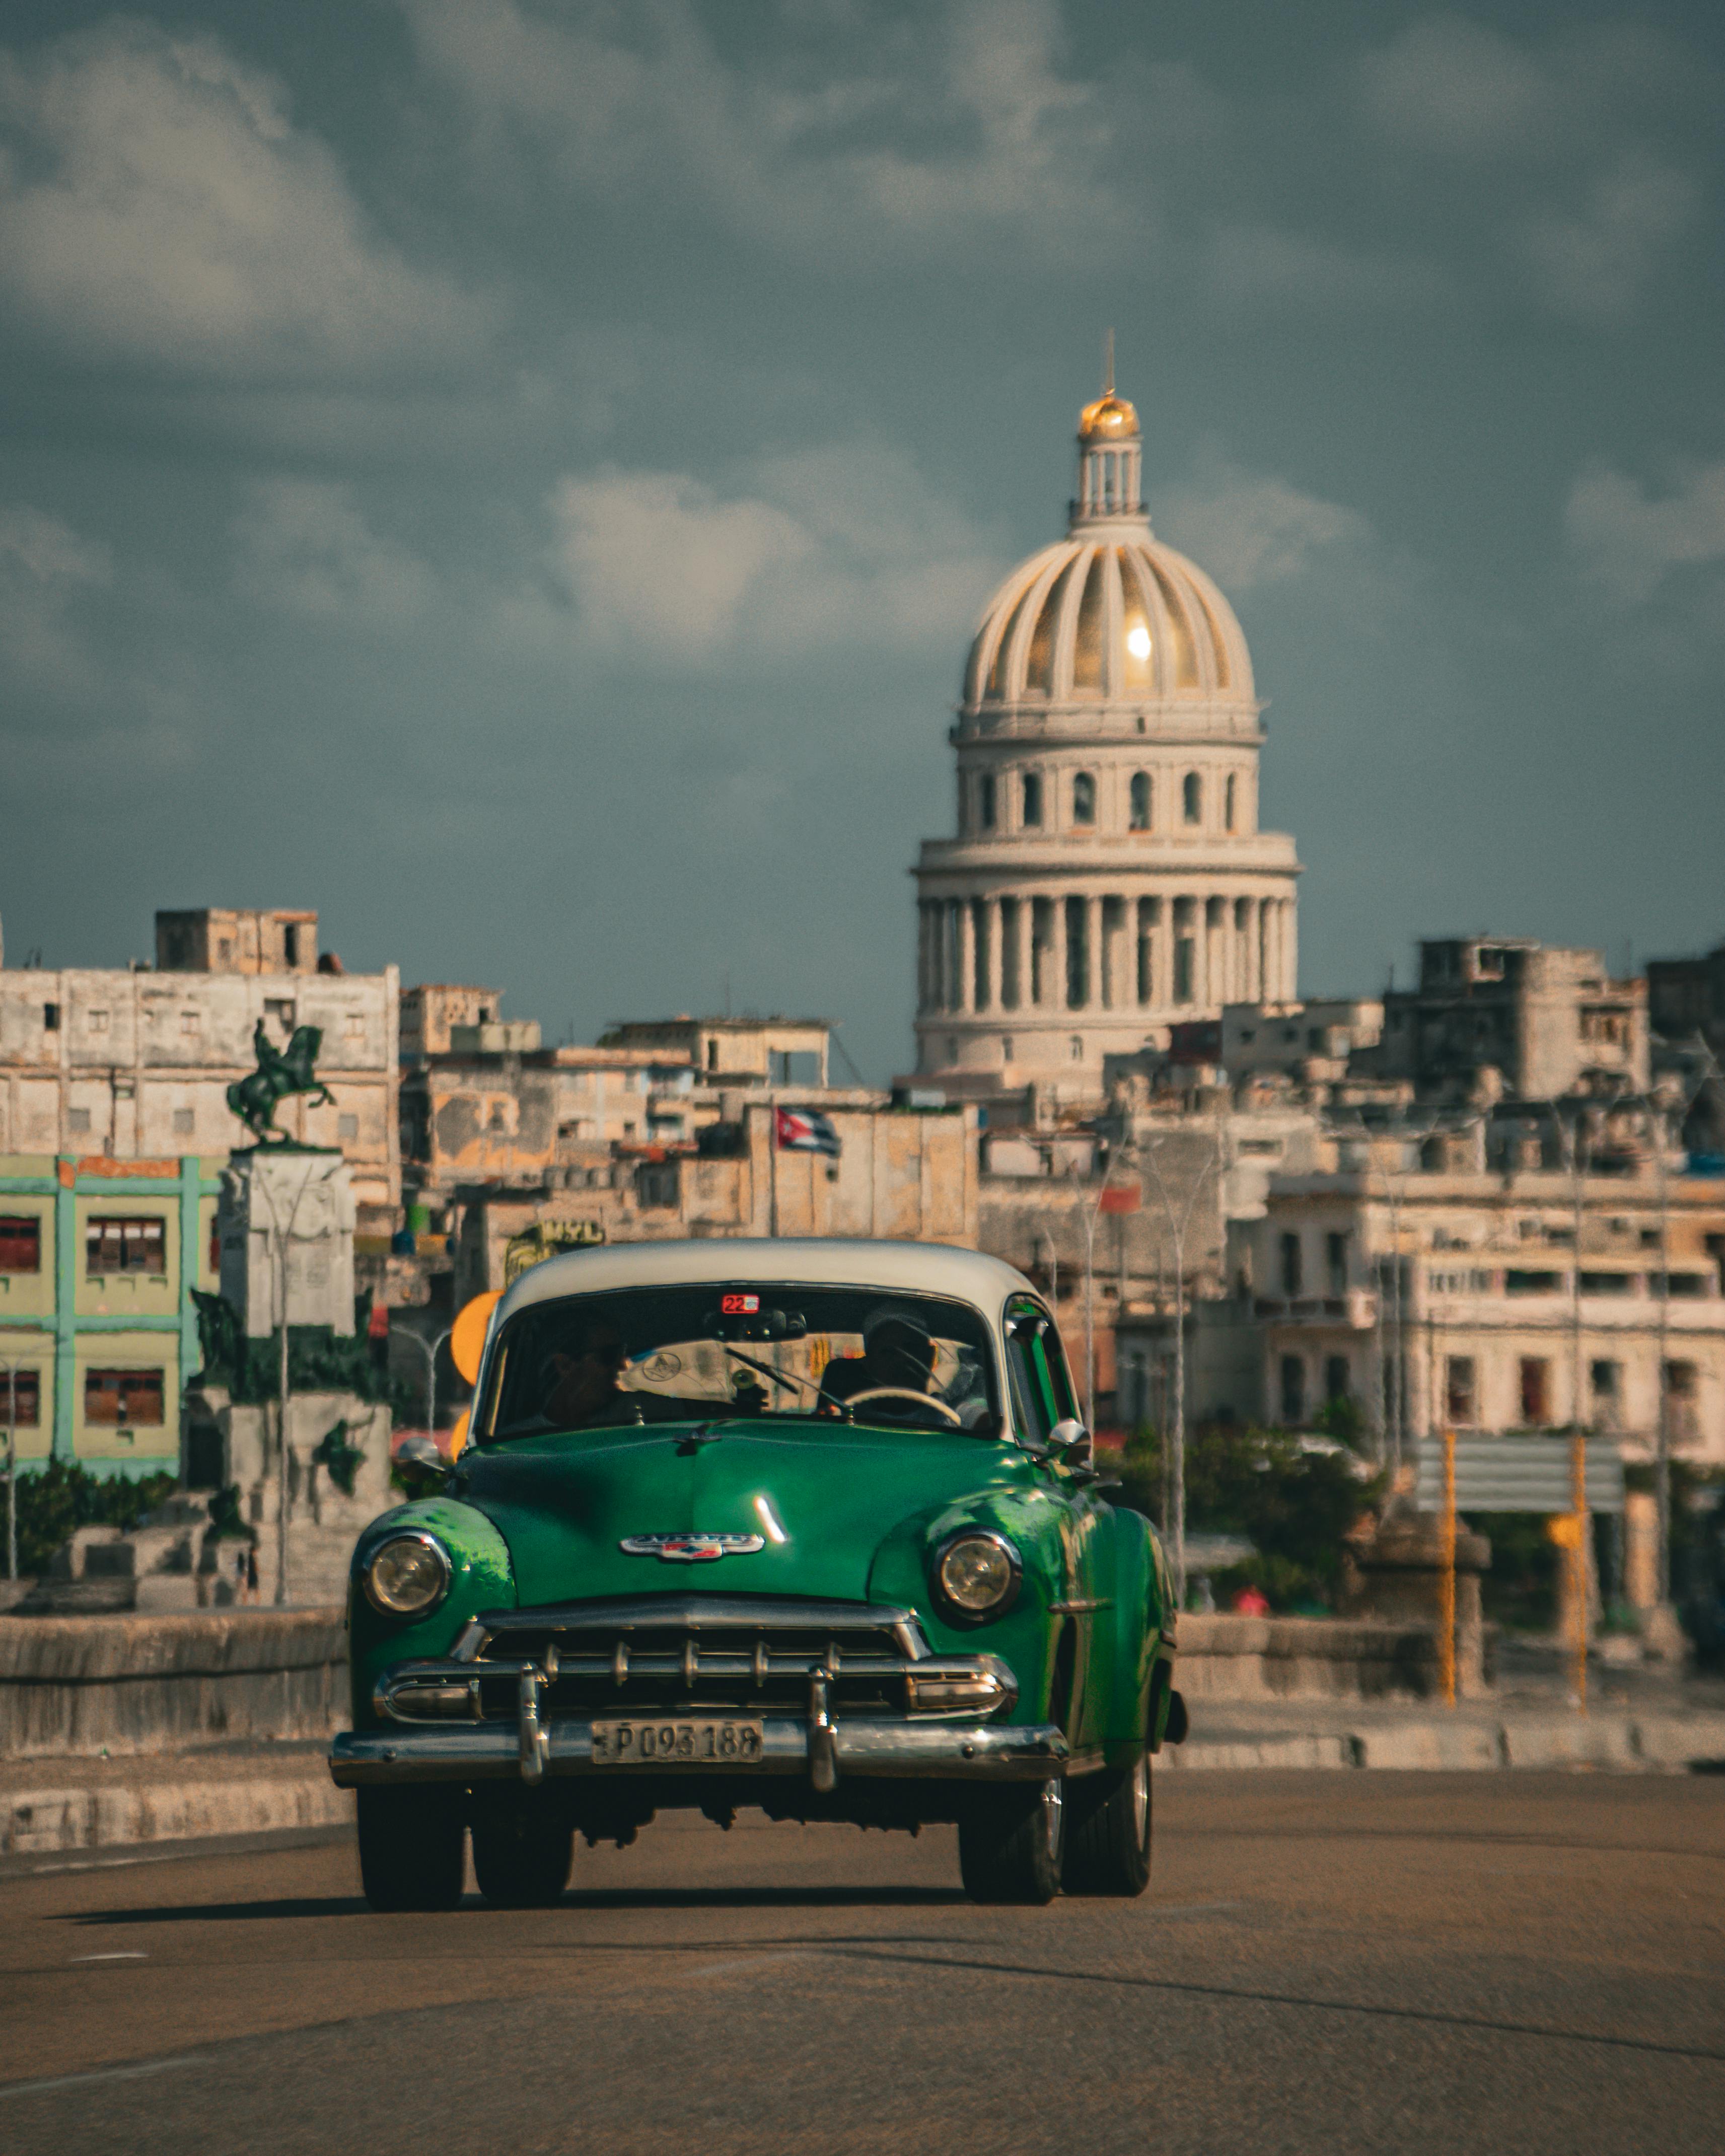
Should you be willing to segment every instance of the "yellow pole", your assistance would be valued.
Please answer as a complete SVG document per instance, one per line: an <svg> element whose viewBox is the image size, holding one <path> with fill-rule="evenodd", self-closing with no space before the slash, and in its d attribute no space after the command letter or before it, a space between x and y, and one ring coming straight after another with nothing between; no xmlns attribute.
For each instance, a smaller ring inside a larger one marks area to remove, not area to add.
<svg viewBox="0 0 1725 2156"><path fill-rule="evenodd" d="M1455 1440L1454 1428L1446 1428L1444 1435L1444 1465L1445 1488L1442 1543L1443 1563L1440 1575L1440 1614L1439 1645L1440 1678L1445 1704L1453 1709L1456 1702L1455 1642L1455 1556L1456 1543Z"/></svg>
<svg viewBox="0 0 1725 2156"><path fill-rule="evenodd" d="M1587 1714L1587 1657L1589 1640L1589 1553L1588 1548L1590 1523L1586 1491L1586 1442L1584 1432L1578 1426L1572 1434L1571 1448L1572 1499L1575 1533L1569 1560L1573 1567L1575 1667L1574 1689L1579 1712Z"/></svg>

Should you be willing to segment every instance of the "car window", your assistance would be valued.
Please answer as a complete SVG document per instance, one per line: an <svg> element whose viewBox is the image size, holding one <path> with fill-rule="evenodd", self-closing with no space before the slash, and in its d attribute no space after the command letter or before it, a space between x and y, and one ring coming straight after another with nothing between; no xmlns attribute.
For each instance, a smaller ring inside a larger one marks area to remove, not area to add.
<svg viewBox="0 0 1725 2156"><path fill-rule="evenodd" d="M491 1360L486 1399L475 1422L482 1443L543 1433L736 1415L855 1422L931 1430L991 1432L999 1428L995 1376L988 1325L979 1312L956 1301L871 1289L752 1282L634 1289L567 1297L528 1306L505 1325Z"/></svg>
<svg viewBox="0 0 1725 2156"><path fill-rule="evenodd" d="M1006 1315L1007 1361L1015 1430L1021 1440L1040 1445L1045 1441L1058 1416L1042 1340L1052 1324L1046 1313L1033 1302L1019 1300L1009 1305Z"/></svg>

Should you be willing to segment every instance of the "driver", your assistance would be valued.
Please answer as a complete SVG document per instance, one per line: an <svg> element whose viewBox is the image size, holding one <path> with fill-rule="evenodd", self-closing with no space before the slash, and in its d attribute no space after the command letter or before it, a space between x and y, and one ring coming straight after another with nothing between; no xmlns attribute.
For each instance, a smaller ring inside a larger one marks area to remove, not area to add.
<svg viewBox="0 0 1725 2156"><path fill-rule="evenodd" d="M863 1393L883 1388L917 1395L927 1394L935 1361L936 1348L927 1326L914 1311L885 1304L869 1312L862 1325L863 1353L860 1356L836 1358L828 1363L822 1378L822 1397L835 1402L845 1402Z"/></svg>

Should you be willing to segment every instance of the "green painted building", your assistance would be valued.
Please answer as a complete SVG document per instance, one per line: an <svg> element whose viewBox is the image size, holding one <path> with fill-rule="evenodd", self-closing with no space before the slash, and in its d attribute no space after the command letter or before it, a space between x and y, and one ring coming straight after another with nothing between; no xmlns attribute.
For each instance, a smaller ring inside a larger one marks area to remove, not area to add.
<svg viewBox="0 0 1725 2156"><path fill-rule="evenodd" d="M215 1291L219 1282L215 1211L225 1156L144 1161L45 1155L0 1155L0 1435L11 1399L20 1466L58 1456L101 1476L178 1470L182 1385L201 1363L192 1289Z"/></svg>

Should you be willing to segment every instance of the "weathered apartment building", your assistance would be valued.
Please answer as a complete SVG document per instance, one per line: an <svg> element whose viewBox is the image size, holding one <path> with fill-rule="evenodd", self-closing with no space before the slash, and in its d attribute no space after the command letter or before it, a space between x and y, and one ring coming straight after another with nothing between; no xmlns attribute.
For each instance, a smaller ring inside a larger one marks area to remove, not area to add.
<svg viewBox="0 0 1725 2156"><path fill-rule="evenodd" d="M1618 1434L1630 1458L1651 1457L1661 1414L1684 1457L1725 1466L1725 1179L1686 1175L1681 1153L1592 1173L1542 1163L1490 1173L1409 1146L1407 1165L1368 1164L1271 1178L1264 1218L1235 1234L1240 1293L1257 1332L1261 1365L1257 1396L1240 1406L1295 1427L1307 1423L1327 1398L1352 1395L1373 1423L1413 1439L1445 1428L1495 1432L1583 1427ZM1214 1312L1209 1322L1240 1323L1244 1312Z"/></svg>
<svg viewBox="0 0 1725 2156"><path fill-rule="evenodd" d="M0 1429L11 1419L21 1462L66 1459L99 1476L173 1471L179 1462L181 1388L201 1362L192 1288L214 1291L218 1276L216 1213L223 1158L88 1158L13 1153L0 1157Z"/></svg>
<svg viewBox="0 0 1725 2156"><path fill-rule="evenodd" d="M1601 951L1549 947L1524 939L1476 938L1422 941L1417 987L1409 991L1385 991L1380 1042L1359 1060L1379 1077L1412 1081L1422 1099L1463 1098L1479 1091L1483 1071L1499 1074L1486 1087L1507 1097L1535 1101L1574 1093L1644 1092L1651 1081L1646 983L1610 978Z"/></svg>
<svg viewBox="0 0 1725 2156"><path fill-rule="evenodd" d="M898 1238L977 1246L978 1236L977 1116L973 1108L925 1112L892 1107L880 1093L825 1090L816 1096L763 1088L759 1095L727 1094L726 1118L702 1129L697 1147L671 1151L591 1147L588 1164L551 1170L531 1186L495 1183L459 1187L452 1194L454 1291L457 1307L471 1295L506 1286L524 1265L555 1251L589 1243L741 1236L855 1236ZM815 1105L830 1122L840 1147L836 1158L781 1143L778 1111Z"/></svg>
<svg viewBox="0 0 1725 2156"><path fill-rule="evenodd" d="M312 911L235 913L211 911L158 914L155 968L0 969L0 1151L133 1160L225 1152L251 1140L225 1101L227 1086L254 1068L254 1027L284 1050L301 1025L316 1026L323 1035L316 1072L333 1097L327 1105L291 1096L277 1106L276 1125L300 1142L338 1147L350 1164L362 1215L388 1229L400 1203L398 971L352 975L317 949L317 916Z"/></svg>

